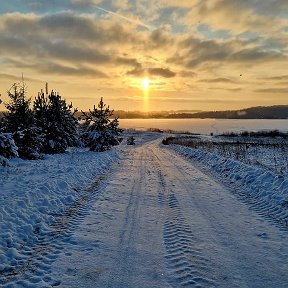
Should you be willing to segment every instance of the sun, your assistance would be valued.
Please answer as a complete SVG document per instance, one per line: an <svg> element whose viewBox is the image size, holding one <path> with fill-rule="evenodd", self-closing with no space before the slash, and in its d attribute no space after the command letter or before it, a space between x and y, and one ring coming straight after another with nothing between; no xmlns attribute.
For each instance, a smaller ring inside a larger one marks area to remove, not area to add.
<svg viewBox="0 0 288 288"><path fill-rule="evenodd" d="M146 78L145 77L142 81L142 85L144 90L148 90L150 85L150 79Z"/></svg>

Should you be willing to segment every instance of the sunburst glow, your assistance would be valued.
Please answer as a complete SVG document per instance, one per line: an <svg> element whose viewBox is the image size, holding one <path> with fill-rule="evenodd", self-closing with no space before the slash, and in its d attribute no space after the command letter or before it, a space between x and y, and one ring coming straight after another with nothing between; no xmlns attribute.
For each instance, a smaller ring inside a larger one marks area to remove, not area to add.
<svg viewBox="0 0 288 288"><path fill-rule="evenodd" d="M144 95L144 111L148 112L149 110L149 96L150 88L149 90L150 84L150 79L148 78L143 78L141 82L144 94L143 97Z"/></svg>
<svg viewBox="0 0 288 288"><path fill-rule="evenodd" d="M147 78L146 78L142 80L142 85L144 90L148 90L150 85L150 80Z"/></svg>

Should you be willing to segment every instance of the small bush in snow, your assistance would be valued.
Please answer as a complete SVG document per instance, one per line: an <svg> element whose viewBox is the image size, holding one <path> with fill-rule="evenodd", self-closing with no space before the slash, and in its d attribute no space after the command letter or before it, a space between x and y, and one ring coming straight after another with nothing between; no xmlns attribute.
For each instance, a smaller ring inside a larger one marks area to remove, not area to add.
<svg viewBox="0 0 288 288"><path fill-rule="evenodd" d="M40 152L43 146L44 138L40 128L35 127L31 127L20 131L16 131L13 135L14 140L18 148L18 154L20 158L25 159L33 160L42 158L42 156Z"/></svg>
<svg viewBox="0 0 288 288"><path fill-rule="evenodd" d="M171 141L175 138L173 137L167 137L163 139L162 142L163 145L168 145L173 142Z"/></svg>
<svg viewBox="0 0 288 288"><path fill-rule="evenodd" d="M132 136L131 136L127 138L127 145L135 145L135 138Z"/></svg>
<svg viewBox="0 0 288 288"><path fill-rule="evenodd" d="M17 151L18 149L12 137L12 134L8 133L0 133L0 165L5 166L8 164L7 159L15 157L19 156Z"/></svg>
<svg viewBox="0 0 288 288"><path fill-rule="evenodd" d="M88 113L82 112L82 119L84 120L82 137L83 141L88 148L92 151L96 151L101 152L109 149L113 146L117 145L121 142L120 135L122 133L122 129L119 128L119 123L118 118L111 120L109 119L113 114L113 110L110 110L109 106L105 105L102 97L97 107L94 105L94 109L89 111Z"/></svg>

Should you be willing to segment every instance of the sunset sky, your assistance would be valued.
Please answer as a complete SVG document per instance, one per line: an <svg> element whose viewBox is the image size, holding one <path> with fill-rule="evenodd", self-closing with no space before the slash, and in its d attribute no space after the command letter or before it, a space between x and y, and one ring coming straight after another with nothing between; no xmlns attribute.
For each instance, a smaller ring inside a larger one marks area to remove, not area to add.
<svg viewBox="0 0 288 288"><path fill-rule="evenodd" d="M22 73L28 86L27 95L32 98L49 82L49 89L57 90L66 100L73 102L74 106L84 110L93 107L101 96L115 110L221 110L280 104L288 104L288 0L124 0L11 0L0 2L0 60L1 66L0 77L1 81L0 90L2 100L7 101L7 91L13 83L21 80ZM2 103L0 110L5 109Z"/></svg>

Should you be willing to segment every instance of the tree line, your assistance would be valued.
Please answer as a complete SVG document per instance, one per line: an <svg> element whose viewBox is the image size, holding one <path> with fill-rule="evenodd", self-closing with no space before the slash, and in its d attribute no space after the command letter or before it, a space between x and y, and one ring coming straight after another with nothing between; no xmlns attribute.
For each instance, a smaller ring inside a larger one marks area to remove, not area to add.
<svg viewBox="0 0 288 288"><path fill-rule="evenodd" d="M7 110L1 119L0 128L0 163L3 165L7 164L7 159L14 157L19 157L23 159L42 159L44 154L64 153L68 147L86 147L93 151L101 152L110 149L111 147L119 144L121 140L120 136L122 131L119 127L119 123L118 118L110 119L114 112L104 103L103 99L88 112L81 111L80 116L76 117L77 109L74 109L72 103L68 104L59 94L53 91L49 93L46 85L46 94L41 90L35 98L33 102L31 98L27 98L26 93L26 86L24 82L19 83L15 83L8 92L9 102L4 104Z"/></svg>

